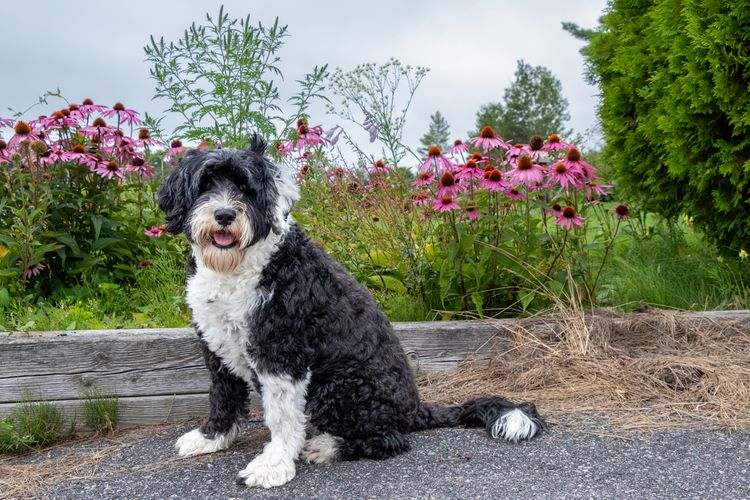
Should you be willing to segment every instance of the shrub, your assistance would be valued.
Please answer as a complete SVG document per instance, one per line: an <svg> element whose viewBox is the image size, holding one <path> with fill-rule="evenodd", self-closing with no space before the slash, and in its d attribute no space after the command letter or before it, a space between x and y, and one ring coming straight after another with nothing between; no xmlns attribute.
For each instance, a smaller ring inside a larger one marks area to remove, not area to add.
<svg viewBox="0 0 750 500"><path fill-rule="evenodd" d="M35 403L28 394L24 401L20 403L13 409L8 417L0 422L0 452L21 452L39 448L60 441L68 434L63 428L63 416L59 409L52 403L44 401Z"/></svg>
<svg viewBox="0 0 750 500"><path fill-rule="evenodd" d="M672 217L682 212L691 216L709 238L723 246L723 250L736 252L750 246L750 211L747 200L750 195L750 105L750 9L742 2L675 0L612 0L596 31L570 30L590 43L582 50L587 59L590 80L600 86L602 97L600 116L607 144L605 153L619 186L628 197L639 202L647 210Z"/></svg>

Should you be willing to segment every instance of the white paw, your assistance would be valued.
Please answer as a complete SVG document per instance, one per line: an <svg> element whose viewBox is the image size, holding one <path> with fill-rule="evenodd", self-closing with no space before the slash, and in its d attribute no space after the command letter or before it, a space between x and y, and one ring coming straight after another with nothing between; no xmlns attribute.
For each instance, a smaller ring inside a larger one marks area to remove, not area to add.
<svg viewBox="0 0 750 500"><path fill-rule="evenodd" d="M296 471L295 465L293 460L281 460L277 457L267 453L262 453L253 459L244 470L240 471L236 479L237 484L258 487L269 488L285 484L295 477Z"/></svg>
<svg viewBox="0 0 750 500"><path fill-rule="evenodd" d="M199 429L195 429L181 436L175 444L177 454L181 457L185 457L211 453L225 449L232 443L237 433L236 429L232 429L229 433L218 435L213 439L206 438Z"/></svg>
<svg viewBox="0 0 750 500"><path fill-rule="evenodd" d="M304 459L309 463L330 464L338 459L338 449L335 437L327 433L323 433L312 438L306 441L302 454Z"/></svg>

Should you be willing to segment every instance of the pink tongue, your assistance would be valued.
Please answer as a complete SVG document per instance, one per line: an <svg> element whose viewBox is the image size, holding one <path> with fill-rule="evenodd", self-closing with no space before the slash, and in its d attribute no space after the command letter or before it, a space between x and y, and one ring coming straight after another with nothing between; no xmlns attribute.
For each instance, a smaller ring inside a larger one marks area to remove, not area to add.
<svg viewBox="0 0 750 500"><path fill-rule="evenodd" d="M221 246L228 246L234 243L235 241L234 237L231 234L218 232L213 235L214 242Z"/></svg>

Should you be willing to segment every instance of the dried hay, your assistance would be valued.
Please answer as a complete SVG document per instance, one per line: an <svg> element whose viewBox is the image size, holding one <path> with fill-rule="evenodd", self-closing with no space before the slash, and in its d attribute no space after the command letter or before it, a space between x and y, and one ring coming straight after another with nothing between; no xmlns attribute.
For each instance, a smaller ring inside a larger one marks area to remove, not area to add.
<svg viewBox="0 0 750 500"><path fill-rule="evenodd" d="M467 362L449 373L422 375L419 381L422 394L426 400L457 404L471 397L499 394L516 401L532 401L551 422L561 424L566 428L610 435L641 431L678 430L702 428L750 429L750 321L717 314L716 316L656 310L626 314L605 310L590 311L579 308L558 309L555 314L521 320L513 327L503 327L508 338L505 349L498 352L489 362L477 363Z"/></svg>

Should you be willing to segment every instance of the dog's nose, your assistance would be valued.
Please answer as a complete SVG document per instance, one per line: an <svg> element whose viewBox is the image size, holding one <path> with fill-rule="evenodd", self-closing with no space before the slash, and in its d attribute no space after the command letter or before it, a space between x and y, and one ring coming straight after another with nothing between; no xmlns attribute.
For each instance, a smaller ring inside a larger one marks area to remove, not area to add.
<svg viewBox="0 0 750 500"><path fill-rule="evenodd" d="M216 210L214 214L216 221L222 226L227 226L231 224L235 220L236 216L236 212L234 209L226 208L222 208Z"/></svg>

